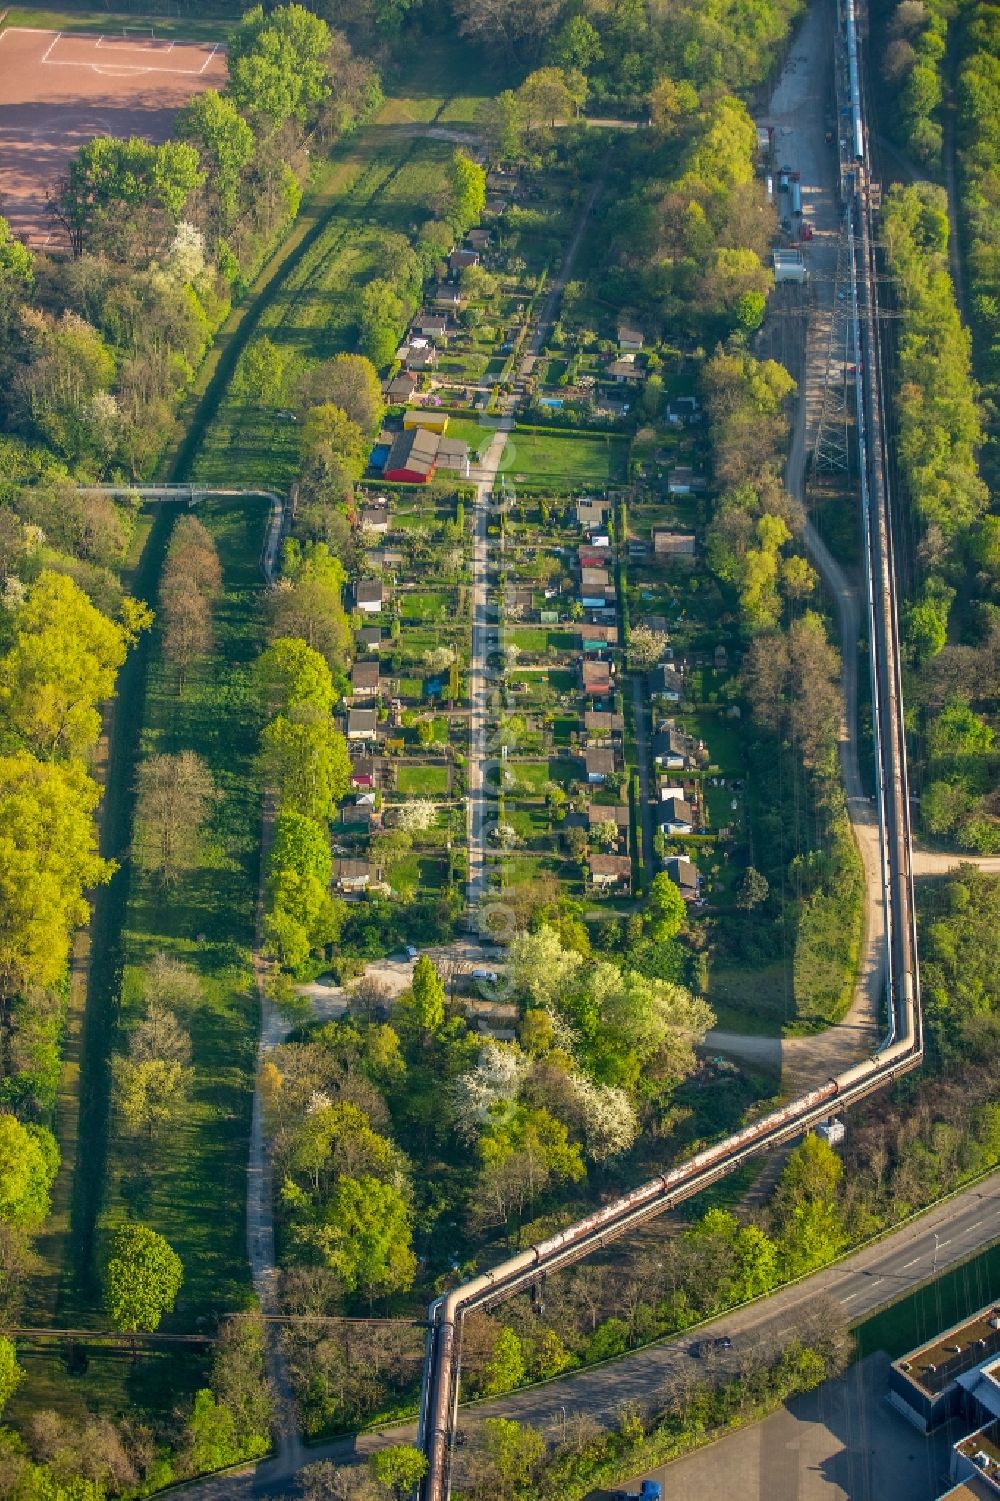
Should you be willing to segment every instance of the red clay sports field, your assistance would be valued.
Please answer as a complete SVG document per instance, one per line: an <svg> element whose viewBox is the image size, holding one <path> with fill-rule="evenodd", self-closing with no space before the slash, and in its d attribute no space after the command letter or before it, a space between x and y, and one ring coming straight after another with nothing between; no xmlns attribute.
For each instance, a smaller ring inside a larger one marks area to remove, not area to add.
<svg viewBox="0 0 1000 1501"><path fill-rule="evenodd" d="M168 138L176 110L192 95L211 87L223 88L227 76L224 44L172 41L130 29L101 35L12 28L0 32L0 210L15 232L36 245L59 244L61 237L47 217L44 190L64 172L70 157L88 140L99 135L138 136L160 143Z"/></svg>

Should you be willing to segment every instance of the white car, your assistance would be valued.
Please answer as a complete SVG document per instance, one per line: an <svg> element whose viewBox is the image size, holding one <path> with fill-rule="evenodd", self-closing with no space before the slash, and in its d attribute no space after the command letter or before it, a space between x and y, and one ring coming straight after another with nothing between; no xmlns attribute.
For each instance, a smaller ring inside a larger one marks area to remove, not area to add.
<svg viewBox="0 0 1000 1501"><path fill-rule="evenodd" d="M411 945L406 945L405 950L405 956L408 960L415 961L419 956L419 950L415 947Z"/></svg>
<svg viewBox="0 0 1000 1501"><path fill-rule="evenodd" d="M485 967L477 967L472 970L472 979L495 984L498 979L498 975L496 971Z"/></svg>

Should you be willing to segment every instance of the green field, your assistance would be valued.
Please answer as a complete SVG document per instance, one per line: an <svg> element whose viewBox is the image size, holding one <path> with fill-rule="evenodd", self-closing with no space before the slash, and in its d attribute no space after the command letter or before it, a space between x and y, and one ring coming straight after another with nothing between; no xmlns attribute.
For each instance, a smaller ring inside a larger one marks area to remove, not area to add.
<svg viewBox="0 0 1000 1501"><path fill-rule="evenodd" d="M463 48L443 41L426 44L385 79L388 99L374 119L335 147L288 240L262 275L255 297L226 323L190 407L188 432L171 465L172 475L217 484L257 484L269 488L287 488L297 472L297 426L280 416L281 407L259 409L235 398L229 386L243 348L255 336L265 336L307 364L355 348L360 290L380 272L394 235L409 238L415 224L427 218L443 186L455 143L412 135L409 125L444 120L459 125L472 121L479 98L466 94L472 74Z"/></svg>
<svg viewBox="0 0 1000 1501"><path fill-rule="evenodd" d="M199 513L213 534L223 567L225 592L216 612L217 648L212 659L177 692L174 673L155 656L148 683L142 754L193 749L207 761L221 796L199 868L165 894L136 872L132 878L123 945L125 966L142 965L162 950L196 968L204 984L204 1000L181 1018L193 1039L197 1086L182 1125L165 1139L161 1166L151 1169L144 1155L115 1140L109 1152L109 1183L102 1221L106 1225L128 1216L143 1218L167 1236L185 1264L185 1282L173 1321L184 1330L219 1308L240 1307L249 1292L244 1220L247 1147L257 1019L251 964L260 839L260 802L252 769L258 729L245 670L262 645L260 605L264 588L258 565L268 508L262 501L208 503Z"/></svg>
<svg viewBox="0 0 1000 1501"><path fill-rule="evenodd" d="M89 9L38 10L12 7L0 21L0 29L19 28L106 35L127 28L131 31L148 31L153 26L157 38L167 38L179 41L223 41L246 7L241 4L217 0L212 4L200 7L198 17L183 17L161 13L157 4L149 4L147 0L146 14L136 14L106 12L96 13ZM165 9L169 10L171 0L164 0Z"/></svg>
<svg viewBox="0 0 1000 1501"><path fill-rule="evenodd" d="M447 795L449 788L449 771L447 766L411 766L403 765L398 768L396 780L397 791L402 794L423 796L440 795Z"/></svg>
<svg viewBox="0 0 1000 1501"><path fill-rule="evenodd" d="M532 487L567 492L577 492L592 488L601 489L626 478L627 443L623 438L612 435L553 435L515 430L506 444L501 462L501 472L510 476L515 484L522 483Z"/></svg>

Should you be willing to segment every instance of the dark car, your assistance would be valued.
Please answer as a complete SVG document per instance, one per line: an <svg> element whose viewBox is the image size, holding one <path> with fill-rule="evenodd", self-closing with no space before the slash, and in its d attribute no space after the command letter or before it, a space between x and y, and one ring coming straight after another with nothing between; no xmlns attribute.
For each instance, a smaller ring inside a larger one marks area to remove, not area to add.
<svg viewBox="0 0 1000 1501"><path fill-rule="evenodd" d="M707 1338L693 1343L690 1347L690 1354L696 1358L703 1358L712 1353L732 1350L733 1342L729 1336L720 1336L712 1338Z"/></svg>

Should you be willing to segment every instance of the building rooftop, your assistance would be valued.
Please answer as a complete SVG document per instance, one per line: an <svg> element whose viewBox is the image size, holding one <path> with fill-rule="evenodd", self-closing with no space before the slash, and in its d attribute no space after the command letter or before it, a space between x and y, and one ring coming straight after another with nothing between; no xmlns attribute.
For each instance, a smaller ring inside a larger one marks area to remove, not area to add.
<svg viewBox="0 0 1000 1501"><path fill-rule="evenodd" d="M347 720L348 736L364 735L371 735L377 733L378 725L377 711L372 709L353 708L349 710Z"/></svg>
<svg viewBox="0 0 1000 1501"><path fill-rule="evenodd" d="M440 438L438 434L419 425L399 433L394 440L385 468L387 474L403 470L424 476L432 474L436 463Z"/></svg>
<svg viewBox="0 0 1000 1501"><path fill-rule="evenodd" d="M668 876L682 891L686 889L697 891L699 884L699 876L698 869L688 857L682 856L670 856L666 862L665 867Z"/></svg>
<svg viewBox="0 0 1000 1501"><path fill-rule="evenodd" d="M620 829L628 829L630 825L630 809L624 805L595 804L590 805L588 811L588 826L593 829L607 823L613 823Z"/></svg>
<svg viewBox="0 0 1000 1501"><path fill-rule="evenodd" d="M978 1454L983 1454L989 1462L989 1470L984 1466L984 1474L994 1470L1000 1475L1000 1420L995 1419L984 1427L974 1432L955 1446L958 1452L971 1459Z"/></svg>
<svg viewBox="0 0 1000 1501"><path fill-rule="evenodd" d="M943 1494L938 1501L996 1501L996 1491L990 1482L975 1477L961 1483Z"/></svg>
<svg viewBox="0 0 1000 1501"><path fill-rule="evenodd" d="M357 604L376 603L381 603L383 599L383 586L380 580L372 579L359 579L355 586L355 598Z"/></svg>
<svg viewBox="0 0 1000 1501"><path fill-rule="evenodd" d="M582 681L585 688L593 686L609 685L611 681L611 663L601 660L586 660L581 663Z"/></svg>
<svg viewBox="0 0 1000 1501"><path fill-rule="evenodd" d="M616 756L613 749L591 748L585 751L583 758L588 774L607 775L614 773L616 769Z"/></svg>
<svg viewBox="0 0 1000 1501"><path fill-rule="evenodd" d="M586 710L584 716L584 725L587 732L610 734L616 731L623 732L624 728L624 715L602 710Z"/></svg>
<svg viewBox="0 0 1000 1501"><path fill-rule="evenodd" d="M961 1375L977 1367L994 1354L1000 1355L1000 1310L991 1306L972 1319L948 1330L926 1345L910 1353L894 1364L911 1382L930 1396L937 1395Z"/></svg>

